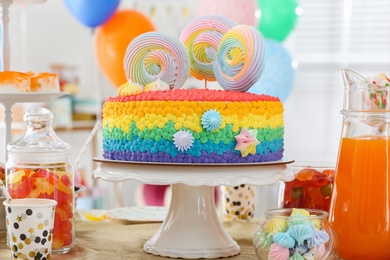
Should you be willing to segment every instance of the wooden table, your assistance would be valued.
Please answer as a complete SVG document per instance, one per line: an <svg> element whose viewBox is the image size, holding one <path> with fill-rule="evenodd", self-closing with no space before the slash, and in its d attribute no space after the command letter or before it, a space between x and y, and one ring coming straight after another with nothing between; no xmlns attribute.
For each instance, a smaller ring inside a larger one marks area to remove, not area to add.
<svg viewBox="0 0 390 260"><path fill-rule="evenodd" d="M82 260L135 259L168 259L158 256L148 254L143 251L143 245L160 227L161 223L133 224L126 224L110 221L103 221L99 222L89 221L83 221L77 218L75 227L76 233L76 245L71 251L66 254L60 255L53 255L51 260ZM253 236L259 224L255 222L250 223L246 222L222 222L225 229L232 238L238 243L241 248L241 253L236 256L225 258L230 260L247 259L256 259L255 252L252 243ZM6 230L0 230L0 259L9 259L9 249L6 244Z"/></svg>

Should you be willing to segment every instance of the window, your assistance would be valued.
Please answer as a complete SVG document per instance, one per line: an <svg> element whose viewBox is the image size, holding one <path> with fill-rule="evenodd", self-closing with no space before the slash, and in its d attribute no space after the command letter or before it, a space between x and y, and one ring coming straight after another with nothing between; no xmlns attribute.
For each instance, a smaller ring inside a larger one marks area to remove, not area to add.
<svg viewBox="0 0 390 260"><path fill-rule="evenodd" d="M342 119L340 112L343 106L343 85L341 68L348 68L368 77L384 72L390 75L390 21L390 1L380 0L373 2L362 0L332 0L322 1L300 0L299 4L303 11L293 32L284 44L298 63L294 89L285 104L285 142L286 156L296 160L318 160L335 162L337 158L338 146L341 133Z"/></svg>

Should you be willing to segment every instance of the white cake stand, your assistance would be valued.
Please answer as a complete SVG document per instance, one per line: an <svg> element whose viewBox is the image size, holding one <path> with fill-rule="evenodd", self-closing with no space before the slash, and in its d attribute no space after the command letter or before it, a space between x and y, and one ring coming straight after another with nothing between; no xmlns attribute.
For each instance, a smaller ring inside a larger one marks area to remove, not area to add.
<svg viewBox="0 0 390 260"><path fill-rule="evenodd" d="M94 158L99 163L93 174L93 178L100 178L106 181L119 182L132 179L144 183L158 185L172 184L172 198L167 216L158 231L144 245L144 251L156 255L167 257L192 259L201 258L216 258L233 256L240 253L240 246L226 233L218 219L214 202L214 186L222 185L229 186L237 186L241 184L258 185L268 185L280 180L291 181L294 177L292 173L287 172L286 164L294 162L286 160L270 163L244 164L179 164L157 163L127 162L115 161Z"/></svg>

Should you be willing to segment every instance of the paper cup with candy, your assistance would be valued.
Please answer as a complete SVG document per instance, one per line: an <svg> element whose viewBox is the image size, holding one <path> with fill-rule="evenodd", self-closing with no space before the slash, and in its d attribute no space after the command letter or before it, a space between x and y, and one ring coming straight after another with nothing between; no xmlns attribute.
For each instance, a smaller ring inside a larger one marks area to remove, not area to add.
<svg viewBox="0 0 390 260"><path fill-rule="evenodd" d="M39 199L28 198L24 199L16 199L9 201L7 200L2 203L5 205L6 214L7 238L11 252L11 259L50 259L52 253L53 233L55 210L57 203L55 200L47 199Z"/></svg>
<svg viewBox="0 0 390 260"><path fill-rule="evenodd" d="M310 209L299 209L294 208L290 209L272 209L265 212L266 216L266 220L260 225L253 238L253 243L258 259L287 260L290 259L337 259L337 240L328 222L328 213L322 210Z"/></svg>
<svg viewBox="0 0 390 260"><path fill-rule="evenodd" d="M242 220L246 221L250 220L254 217L255 203L255 195L256 187L250 185L240 184L242 185L232 187L228 186L221 186L222 196L223 220Z"/></svg>
<svg viewBox="0 0 390 260"><path fill-rule="evenodd" d="M281 185L279 195L279 204L281 208L308 208L324 210L329 212L330 205L333 189L335 169L335 164L320 162L297 162L286 166L288 170L294 172L295 179L289 182L282 182Z"/></svg>

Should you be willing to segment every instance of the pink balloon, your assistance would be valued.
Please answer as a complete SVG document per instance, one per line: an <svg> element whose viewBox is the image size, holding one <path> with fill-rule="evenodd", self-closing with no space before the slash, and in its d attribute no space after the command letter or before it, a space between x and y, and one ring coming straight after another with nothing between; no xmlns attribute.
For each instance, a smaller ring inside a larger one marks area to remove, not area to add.
<svg viewBox="0 0 390 260"><path fill-rule="evenodd" d="M258 17L256 17L256 11L260 10L256 0L203 0L199 0L199 2L196 13L197 16L210 15L220 15L229 18L238 24L244 24L251 25L256 27L258 24Z"/></svg>

